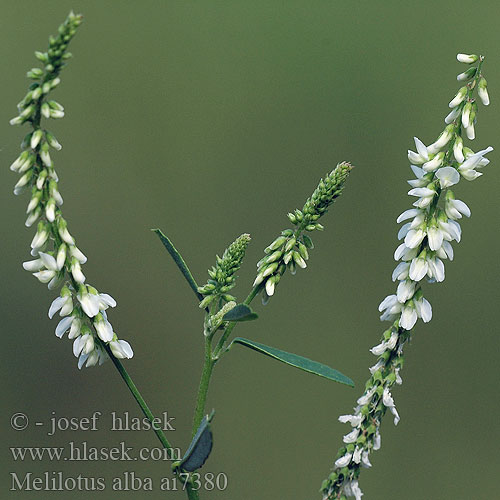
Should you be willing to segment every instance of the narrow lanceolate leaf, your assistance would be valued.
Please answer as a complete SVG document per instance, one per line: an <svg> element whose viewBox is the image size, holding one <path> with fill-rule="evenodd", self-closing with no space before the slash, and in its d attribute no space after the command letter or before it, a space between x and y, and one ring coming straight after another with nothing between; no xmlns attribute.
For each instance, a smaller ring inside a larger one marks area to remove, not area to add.
<svg viewBox="0 0 500 500"><path fill-rule="evenodd" d="M301 356L259 343L245 338L237 337L231 343L237 343L263 354L289 365L300 369L307 372L312 373L330 380L354 387L354 382L348 377L336 370L328 366Z"/></svg>
<svg viewBox="0 0 500 500"><path fill-rule="evenodd" d="M236 322L249 321L254 320L258 318L258 314L252 311L250 307L245 304L238 304L223 316L223 321L232 321Z"/></svg>
<svg viewBox="0 0 500 500"><path fill-rule="evenodd" d="M181 255L167 236L163 234L160 229L151 229L158 237L169 253L183 275L200 302L204 298L198 291L198 286L193 276L184 260Z"/></svg>
<svg viewBox="0 0 500 500"><path fill-rule="evenodd" d="M210 424L215 412L214 411L209 415L205 415L189 447L179 465L180 468L188 472L192 472L200 468L204 464L211 452L213 445L213 437Z"/></svg>

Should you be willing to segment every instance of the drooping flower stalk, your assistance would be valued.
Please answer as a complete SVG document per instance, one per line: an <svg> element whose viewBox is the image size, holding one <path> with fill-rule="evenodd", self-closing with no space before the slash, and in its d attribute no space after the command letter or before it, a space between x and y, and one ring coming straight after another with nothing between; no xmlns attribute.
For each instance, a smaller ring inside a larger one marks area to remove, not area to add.
<svg viewBox="0 0 500 500"><path fill-rule="evenodd" d="M432 307L424 297L421 285L424 278L429 282L442 282L445 277L444 259L453 260L452 241L460 242L462 229L457 221L464 215L470 217L470 209L463 201L456 199L450 187L457 184L463 178L470 181L482 175L479 169L490 162L483 156L492 150L491 146L476 153L463 144L462 134L464 130L469 140L474 140L477 105L473 95L475 88L484 106L489 104L486 82L481 72L483 56L458 54L457 61L470 64L478 63L459 75L456 79L469 82L460 89L448 106L453 109L445 118L446 127L434 143L426 147L419 139L415 138L416 152L408 151L411 168L416 177L408 182L412 188L407 194L418 198L411 209L405 211L398 217L397 222L409 221L402 226L397 237L404 242L395 250L394 259L399 262L392 275L393 281L398 281L396 293L386 297L379 306L382 321L391 321L391 325L383 334L381 342L370 350L378 358L376 364L370 368L371 375L353 413L339 417L340 422L351 424L351 431L343 437L344 445L339 450L332 472L322 485L323 500L344 499L351 496L359 500L363 494L357 482L362 467L371 467L370 455L373 450L379 449L381 444L380 427L383 416L389 409L396 425L400 419L391 392L394 384L401 384L400 371L403 365L403 347L411 337L411 332L418 318L428 323L432 317Z"/></svg>
<svg viewBox="0 0 500 500"><path fill-rule="evenodd" d="M87 283L81 267L87 259L77 246L74 238L69 232L60 207L63 201L58 189L58 179L50 153L50 147L58 151L62 147L53 134L43 127L42 118L63 118L65 108L53 100L49 100L49 94L60 82L59 74L72 53L67 52L68 45L82 21L82 16L71 13L60 27L58 35L50 38L48 52L34 52L44 68L33 68L26 74L34 81L18 107L19 114L9 122L13 125L29 124L32 129L21 142L23 151L11 166L11 170L21 175L13 191L17 195L30 190L32 198L28 204L26 226L30 227L38 221L37 230L31 244L31 254L35 259L24 262L23 266L51 290L61 287L60 295L52 302L48 314L51 319L58 311L61 318L54 333L60 338L69 331L68 338L73 339L73 351L78 360L78 367L101 364L109 357L104 347L106 344L117 359L130 358L134 355L130 344L124 340L119 340L107 318L106 310L117 304L109 294L101 293Z"/></svg>

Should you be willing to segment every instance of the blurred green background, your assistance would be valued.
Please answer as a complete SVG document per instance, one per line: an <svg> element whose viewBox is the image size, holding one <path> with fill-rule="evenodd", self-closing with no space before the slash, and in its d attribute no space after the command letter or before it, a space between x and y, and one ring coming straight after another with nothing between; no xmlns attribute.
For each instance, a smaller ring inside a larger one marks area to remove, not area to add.
<svg viewBox="0 0 500 500"><path fill-rule="evenodd" d="M65 148L54 156L69 227L89 259L84 270L89 282L116 298L119 306L109 314L116 331L134 345L135 357L125 365L155 412L175 416L176 431L168 434L175 446L186 447L202 358L202 315L191 292L150 228L161 227L182 252L199 282L206 280L206 269L234 238L245 231L253 236L236 290L241 299L247 294L264 247L287 225L286 212L303 204L321 176L342 159L356 164L344 195L325 219L326 232L317 235L308 268L282 280L275 297L265 309L256 300L259 322L239 325L237 333L329 364L354 378L355 390L286 367L238 346L217 367L208 403L218 411L214 421L215 449L202 471L227 474L230 486L223 492L203 492L202 499L315 499L348 427L337 422L338 414L348 413L361 392L374 358L369 352L385 326L378 321L377 304L396 288L390 279L397 240L396 216L411 205L406 182L411 173L406 156L415 135L430 144L438 134L458 86L454 76L465 68L454 60L457 52L483 52L492 105L480 108L473 149L500 147L498 104L500 98L499 3L480 0L468 5L455 2L225 1L3 1L0 28L2 63L0 121L2 260L2 343L1 498L87 498L88 492L11 492L10 473L61 471L67 476L105 477L108 487L96 497L112 498L111 479L129 470L155 481L154 492L121 492L120 498L184 498L184 493L159 491L159 478L169 475L170 462L14 462L8 446L65 446L70 441L87 441L90 446L159 446L153 432L109 432L110 411L141 414L111 364L78 372L68 339L58 340L46 312L55 295L22 270L34 230L24 228L27 195L16 199L11 192L17 177L7 168L17 155L23 130L7 125L27 87L26 71L36 64L32 51L45 49L48 39L71 8L84 13L85 21L71 47L74 56L53 96L66 107L66 118L49 125ZM455 261L446 263L446 282L425 287L435 315L427 326L419 322L406 357L403 386L393 392L402 420L396 429L389 418L383 423L382 448L372 456L373 469L362 473L361 486L368 499L484 499L498 496L498 392L499 170L496 150L482 178L473 183L461 182L455 194L470 205L473 219L464 221ZM103 412L98 432L62 432L52 437L34 423L54 416L81 417ZM11 430L9 420L14 412L28 413L32 423L24 433Z"/></svg>

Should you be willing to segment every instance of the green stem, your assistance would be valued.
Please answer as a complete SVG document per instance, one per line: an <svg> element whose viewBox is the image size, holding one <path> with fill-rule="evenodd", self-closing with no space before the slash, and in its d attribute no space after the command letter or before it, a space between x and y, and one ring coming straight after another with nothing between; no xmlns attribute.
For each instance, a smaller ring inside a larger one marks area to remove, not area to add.
<svg viewBox="0 0 500 500"><path fill-rule="evenodd" d="M151 423L154 431L164 448L169 450L173 449L161 428L157 427L154 421L155 418L153 414L128 373L120 360L115 357L108 346L101 342L102 345L106 350L116 368L145 415ZM189 500L199 500L198 492L194 489L193 485L188 481L186 484L186 492Z"/></svg>
<svg viewBox="0 0 500 500"><path fill-rule="evenodd" d="M212 356L212 348L210 339L206 338L205 341L205 359L202 373L199 386L196 406L193 419L193 423L192 436L194 436L203 418L205 410L205 406L209 387L210 380L215 362Z"/></svg>
<svg viewBox="0 0 500 500"><path fill-rule="evenodd" d="M113 363L124 381L145 415L151 423L154 431L164 448L169 450L173 449L172 445L170 444L163 431L159 428L154 420L155 418L144 399L137 388L132 379L119 359L116 358L112 353L109 345L103 345Z"/></svg>

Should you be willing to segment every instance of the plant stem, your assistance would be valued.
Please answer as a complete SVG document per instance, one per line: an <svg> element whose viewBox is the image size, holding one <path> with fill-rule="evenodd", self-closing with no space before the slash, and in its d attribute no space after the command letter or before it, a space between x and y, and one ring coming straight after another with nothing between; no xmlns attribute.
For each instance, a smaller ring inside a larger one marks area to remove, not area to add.
<svg viewBox="0 0 500 500"><path fill-rule="evenodd" d="M212 348L210 339L206 338L205 341L205 359L202 373L199 386L196 408L194 413L193 422L192 436L194 436L204 416L206 400L211 376L216 361L212 358Z"/></svg>
<svg viewBox="0 0 500 500"><path fill-rule="evenodd" d="M119 359L116 358L112 353L108 345L104 346L112 361L134 397L144 414L151 423L154 431L164 448L169 449L173 449L172 445L169 442L161 428L158 427L154 421L155 418L149 407L137 388L132 379Z"/></svg>
<svg viewBox="0 0 500 500"><path fill-rule="evenodd" d="M157 427L154 422L155 417L137 388L132 379L119 359L116 358L111 351L108 345L102 343L114 365L142 410L144 414L151 423L154 431L159 440L165 449L173 450L172 446L169 442L161 428ZM199 500L199 497L198 493L190 482L186 482L186 492L189 500Z"/></svg>

